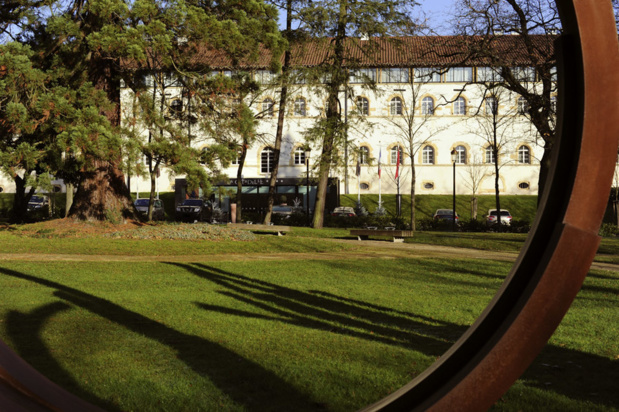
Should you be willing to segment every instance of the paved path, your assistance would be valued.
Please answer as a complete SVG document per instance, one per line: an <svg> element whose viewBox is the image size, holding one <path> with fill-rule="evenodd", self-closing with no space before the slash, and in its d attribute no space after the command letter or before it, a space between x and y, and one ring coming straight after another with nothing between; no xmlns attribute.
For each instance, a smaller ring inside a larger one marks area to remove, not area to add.
<svg viewBox="0 0 619 412"><path fill-rule="evenodd" d="M388 259L430 257L442 258L483 259L489 259L512 262L517 258L518 254L514 252L499 252L444 246L410 243L394 243L383 241L364 241L336 239L332 241L354 245L356 249L333 252L312 253L226 254L181 255L151 255L147 256L131 255L93 255L8 253L0 253L0 261L79 261L102 262L187 262L230 261L244 261L251 260L255 261L290 260L329 260L374 259L379 258ZM594 262L591 268L619 272L619 265L614 264Z"/></svg>

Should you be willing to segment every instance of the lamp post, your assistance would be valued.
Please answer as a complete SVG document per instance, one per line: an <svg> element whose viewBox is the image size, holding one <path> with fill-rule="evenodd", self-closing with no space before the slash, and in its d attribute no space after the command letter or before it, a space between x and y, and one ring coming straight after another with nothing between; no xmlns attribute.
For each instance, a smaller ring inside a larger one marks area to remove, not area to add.
<svg viewBox="0 0 619 412"><path fill-rule="evenodd" d="M306 166L306 207L307 221L309 227L311 222L309 210L310 199L309 176L309 163L310 149L308 145L306 145L304 149L305 160Z"/></svg>
<svg viewBox="0 0 619 412"><path fill-rule="evenodd" d="M456 162L458 153L454 148L451 152L451 155L453 175L452 179L453 183L453 204L452 213L453 211L452 220L452 231L455 231L456 223Z"/></svg>

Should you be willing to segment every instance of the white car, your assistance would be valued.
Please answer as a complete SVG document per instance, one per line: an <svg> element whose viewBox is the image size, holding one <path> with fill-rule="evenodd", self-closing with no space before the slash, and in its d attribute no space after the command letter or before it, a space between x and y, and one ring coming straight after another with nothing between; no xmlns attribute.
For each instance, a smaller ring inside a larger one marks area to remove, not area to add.
<svg viewBox="0 0 619 412"><path fill-rule="evenodd" d="M497 209L489 209L486 218L486 225L491 226L498 223L498 214ZM501 224L507 225L511 225L512 218L511 213L505 209L501 209L500 214Z"/></svg>

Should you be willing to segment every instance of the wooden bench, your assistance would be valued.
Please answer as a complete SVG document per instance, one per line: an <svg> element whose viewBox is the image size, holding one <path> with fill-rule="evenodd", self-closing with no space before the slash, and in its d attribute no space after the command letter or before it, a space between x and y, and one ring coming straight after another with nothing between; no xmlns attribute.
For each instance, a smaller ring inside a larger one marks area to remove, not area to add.
<svg viewBox="0 0 619 412"><path fill-rule="evenodd" d="M290 226L274 225L255 224L241 223L228 223L228 227L252 231L257 232L259 231L264 232L275 232L279 236L283 236L287 232L291 230Z"/></svg>
<svg viewBox="0 0 619 412"><path fill-rule="evenodd" d="M349 231L352 236L357 236L359 241L364 240L368 240L370 236L380 236L391 237L393 242L401 243L404 242L404 238L413 237L413 231L411 230L380 229L354 229Z"/></svg>

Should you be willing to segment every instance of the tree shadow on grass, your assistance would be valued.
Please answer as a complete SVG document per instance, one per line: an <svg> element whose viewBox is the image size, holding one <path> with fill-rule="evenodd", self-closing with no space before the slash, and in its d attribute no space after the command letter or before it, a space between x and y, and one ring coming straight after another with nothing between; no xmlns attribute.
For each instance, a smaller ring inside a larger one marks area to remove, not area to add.
<svg viewBox="0 0 619 412"><path fill-rule="evenodd" d="M28 313L23 313L16 311L9 311L5 321L7 333L16 348L20 357L28 360L30 364L42 374L53 379L55 383L64 388L69 388L70 392L88 402L99 406L108 411L120 411L120 409L109 402L98 397L81 387L69 372L65 370L55 358L51 349L46 346L42 339L41 332L48 321L61 312L71 309L71 306L63 302L56 302L40 306Z"/></svg>
<svg viewBox="0 0 619 412"><path fill-rule="evenodd" d="M112 302L53 281L7 269L0 267L0 273L39 284L54 289L54 295L101 317L109 320L134 332L159 342L175 350L178 358L197 373L210 379L221 391L225 393L235 402L248 410L270 410L273 399L277 399L277 409L281 410L298 411L322 409L322 405L314 403L294 387L271 372L266 370L256 363L244 358L222 346L199 337L185 334L133 311L128 310ZM47 376L54 380L62 380L66 373L60 366L49 365ZM70 386L65 388L75 393L82 391L76 382L67 382ZM38 323L31 331L31 335L37 335L43 323ZM98 399L92 401L103 407L109 406ZM20 325L13 323L9 328L15 332ZM23 339L16 344L25 344ZM19 319L13 316L13 321Z"/></svg>
<svg viewBox="0 0 619 412"><path fill-rule="evenodd" d="M437 356L445 352L468 327L408 313L395 311L365 304L354 303L343 298L315 291L302 291L223 270L203 264L169 263L225 288L221 294L251 306L264 315L259 315L254 311L240 311L236 309L196 302L198 306L206 310L247 317L259 317L303 327L345 335L413 349L431 356Z"/></svg>

